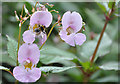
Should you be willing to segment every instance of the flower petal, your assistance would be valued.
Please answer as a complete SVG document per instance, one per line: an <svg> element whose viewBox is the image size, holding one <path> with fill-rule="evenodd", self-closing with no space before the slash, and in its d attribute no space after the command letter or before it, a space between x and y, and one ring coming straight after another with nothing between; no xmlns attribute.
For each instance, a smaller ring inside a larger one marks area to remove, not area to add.
<svg viewBox="0 0 120 84"><path fill-rule="evenodd" d="M28 45L29 44L25 43L22 45L21 46L19 49L18 54L18 59L19 63L23 64L26 60L30 60L32 63L33 64L37 64L39 60L40 55L40 51L37 45L36 44L32 44Z"/></svg>
<svg viewBox="0 0 120 84"><path fill-rule="evenodd" d="M62 18L62 22L63 30L66 30L70 25L70 23L69 25L71 17L71 13L72 12L68 11L65 13L64 14Z"/></svg>
<svg viewBox="0 0 120 84"><path fill-rule="evenodd" d="M79 31L80 31L80 30L82 27L82 18L80 14L76 12L72 12L71 16L72 20L71 18L72 24L71 23L70 27L73 28L75 33Z"/></svg>
<svg viewBox="0 0 120 84"><path fill-rule="evenodd" d="M82 45L86 40L86 36L85 35L81 33L77 33L75 36L75 41L76 45Z"/></svg>
<svg viewBox="0 0 120 84"><path fill-rule="evenodd" d="M63 30L62 29L59 33L60 36L62 40L65 40L67 37L67 32Z"/></svg>
<svg viewBox="0 0 120 84"><path fill-rule="evenodd" d="M71 33L73 34L67 35L67 38L65 38L65 42L72 46L75 46L75 40L74 42L75 33Z"/></svg>
<svg viewBox="0 0 120 84"><path fill-rule="evenodd" d="M47 35L45 34L44 34L43 39L40 35L39 38L39 42L41 46L47 39Z"/></svg>
<svg viewBox="0 0 120 84"><path fill-rule="evenodd" d="M13 70L13 74L15 78L21 82L33 82L37 81L40 77L41 76L41 72L39 68L32 68L32 70L29 69L28 72L24 67L20 66L16 66Z"/></svg>
<svg viewBox="0 0 120 84"><path fill-rule="evenodd" d="M50 12L46 11L37 11L31 16L30 21L30 26L32 26L32 27L36 24L40 24L45 26L48 27L49 27L50 23L51 25L52 19L52 14Z"/></svg>
<svg viewBox="0 0 120 84"><path fill-rule="evenodd" d="M76 33L81 29L82 25L82 18L80 14L76 12L72 12L72 13L69 11L67 12L63 15L62 22L63 30L65 30L69 27L71 27L74 31L74 33Z"/></svg>
<svg viewBox="0 0 120 84"><path fill-rule="evenodd" d="M35 40L35 34L34 34L29 30L28 30L24 32L23 35L23 39L25 43L33 43Z"/></svg>

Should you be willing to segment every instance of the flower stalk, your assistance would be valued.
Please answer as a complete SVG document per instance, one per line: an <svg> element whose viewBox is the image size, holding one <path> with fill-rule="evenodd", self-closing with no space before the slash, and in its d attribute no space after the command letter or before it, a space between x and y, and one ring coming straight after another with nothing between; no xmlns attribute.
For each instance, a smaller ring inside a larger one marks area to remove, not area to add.
<svg viewBox="0 0 120 84"><path fill-rule="evenodd" d="M106 20L102 31L100 35L100 37L98 41L95 49L93 55L91 59L91 65L93 63L97 52L101 41L106 28L108 23L111 19L112 18L110 18L114 11L114 9L115 3L113 3L111 12L110 12L108 16L105 15Z"/></svg>
<svg viewBox="0 0 120 84"><path fill-rule="evenodd" d="M18 40L17 53L17 67L19 65L18 60L18 53L20 41L20 36L21 38L20 34L21 36L21 28L22 24L20 22L19 29L19 33Z"/></svg>
<svg viewBox="0 0 120 84"><path fill-rule="evenodd" d="M52 26L52 27L49 32L47 36L47 39L48 39L54 27L56 26L57 22ZM39 49L41 50L44 45L46 41L48 40L46 40Z"/></svg>

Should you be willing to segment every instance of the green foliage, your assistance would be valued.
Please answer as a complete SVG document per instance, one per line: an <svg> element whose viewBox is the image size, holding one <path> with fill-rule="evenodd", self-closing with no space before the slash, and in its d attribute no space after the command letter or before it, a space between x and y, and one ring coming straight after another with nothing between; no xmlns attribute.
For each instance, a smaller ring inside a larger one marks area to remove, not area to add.
<svg viewBox="0 0 120 84"><path fill-rule="evenodd" d="M6 63L13 66L16 66L16 61L11 58L8 54L7 51L6 52L2 52L1 56L2 55L1 57L0 55L0 60L1 58L0 63Z"/></svg>
<svg viewBox="0 0 120 84"><path fill-rule="evenodd" d="M83 61L90 61L91 57L92 56L96 46L99 38L101 36L99 35L95 38L93 38L95 39L91 41L87 41L84 45L83 43L81 50L81 53L80 53L82 57L81 60L83 57ZM96 55L96 57L94 61L96 61L98 57L103 56L109 53L110 51L111 46L112 42L108 35L105 33L104 34L102 40L100 44L99 49Z"/></svg>
<svg viewBox="0 0 120 84"><path fill-rule="evenodd" d="M119 81L118 76L114 75L110 75L110 76L103 77L95 80L95 82L118 82Z"/></svg>
<svg viewBox="0 0 120 84"><path fill-rule="evenodd" d="M9 56L15 61L17 61L17 42L11 38L7 35L6 35L8 39L7 47Z"/></svg>
<svg viewBox="0 0 120 84"><path fill-rule="evenodd" d="M89 27L92 31L99 32L101 31L104 25L104 18L100 16L98 12L95 10L85 9L85 11L87 15L87 17L89 21ZM86 22L85 21L85 23L86 23Z"/></svg>
<svg viewBox="0 0 120 84"><path fill-rule="evenodd" d="M58 76L54 77L54 74L45 77L41 77L38 81L38 83L41 82L47 82L51 79L53 79L52 82L56 81L57 77L59 79L63 78L61 79L67 78L67 80L59 80L59 82L83 82L83 76L81 71L77 68L75 68L75 63L79 63L76 61L79 61L86 72L89 71L94 71L98 69L100 70L96 71L92 76L94 77L90 77L90 81L95 82L118 82L118 73L117 75L118 66L117 62L118 56L118 37L119 33L118 28L118 19L112 19L107 26L107 28L105 31L106 33L104 35L101 43L94 61L97 64L92 66L91 67L89 62L91 57L93 53L98 40L99 36L95 37L92 41L89 33L94 32L97 36L101 32L104 25L105 20L104 13L107 14L112 5L112 2L106 3L107 2L97 3L97 6L95 2L85 3L77 2L75 3L71 2L67 3L63 2L50 2L56 6L54 8L60 12L61 17L66 11L70 10L71 12L75 11L80 13L82 17L84 22L86 23L84 32L87 37L87 38L86 42L82 45L81 46L71 47L67 44L59 39L57 43L54 42L55 35L56 36L58 36L58 27L56 26L47 42L48 42L47 45L44 45L40 52L41 52L40 62L37 64L40 66L44 64L46 64L49 66L44 66L39 68L44 72L42 72L42 76L47 73L45 72L57 73L56 75ZM19 27L14 15L14 11L16 10L18 15L22 14L21 13L22 6L25 4L27 9L28 9L31 15L32 11L31 13L32 6L36 5L35 4L35 2L18 2L13 3L11 2L7 3L3 2L2 5L3 10L2 11L2 33L6 35L6 34L15 38L13 42L13 40L10 36L8 41L6 41L6 37L3 37L2 42L0 45L1 48L0 53L2 53L0 57L0 63L4 65L4 63L6 67L8 66L13 67L11 66L16 66L16 56L17 42L14 42L14 41L18 39L18 37ZM3 83L5 83L4 81L10 82L14 82L15 78L10 74L3 71L2 75L4 79ZM25 23L22 27L21 40L22 38L22 33L27 29L29 24L29 20L25 22ZM115 13L112 15L119 16L118 11L119 9L116 5L115 9ZM57 22L57 15L53 13L53 22L54 24L56 20ZM64 67L60 67L58 63L63 64ZM6 47L6 43L8 42L7 46L7 50ZM102 65L98 67L95 65ZM50 63L55 63L55 67L53 64ZM48 32L50 28L47 28ZM34 42L38 44L38 41ZM113 61L115 62L113 64L112 60ZM71 70L71 66L73 67ZM62 73L58 73L59 72L63 72ZM1 38L0 41L1 43ZM7 51L8 48L8 53ZM43 64L40 63L42 62ZM109 62L111 63L106 63Z"/></svg>
<svg viewBox="0 0 120 84"><path fill-rule="evenodd" d="M105 7L102 3L97 2L97 6L98 5L104 13L105 12L107 11Z"/></svg>
<svg viewBox="0 0 120 84"><path fill-rule="evenodd" d="M119 62L110 62L106 63L98 67L104 70L120 70L119 66L120 68L120 65L117 63Z"/></svg>
<svg viewBox="0 0 120 84"><path fill-rule="evenodd" d="M109 8L111 9L114 3L115 5L115 2L109 2L108 5Z"/></svg>
<svg viewBox="0 0 120 84"><path fill-rule="evenodd" d="M85 72L93 72L99 69L99 67L93 64L92 63L92 66L90 62L81 62L81 64Z"/></svg>
<svg viewBox="0 0 120 84"><path fill-rule="evenodd" d="M71 53L60 49L53 46L49 46L47 45L43 47L45 50L43 50L39 53L41 53L40 60L42 63L46 64L55 63L59 63L59 62L67 60L71 60L78 59L75 55Z"/></svg>
<svg viewBox="0 0 120 84"><path fill-rule="evenodd" d="M72 68L76 68L76 66L66 67L58 67L50 66L46 66L44 67L40 67L40 70L44 72L59 73L67 70L68 70Z"/></svg>

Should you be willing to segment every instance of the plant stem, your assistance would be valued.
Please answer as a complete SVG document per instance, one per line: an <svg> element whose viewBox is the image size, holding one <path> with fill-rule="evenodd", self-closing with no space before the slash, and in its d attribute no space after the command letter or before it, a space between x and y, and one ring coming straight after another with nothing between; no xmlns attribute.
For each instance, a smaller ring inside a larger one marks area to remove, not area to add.
<svg viewBox="0 0 120 84"><path fill-rule="evenodd" d="M36 7L39 2L36 2L35 7L36 9Z"/></svg>
<svg viewBox="0 0 120 84"><path fill-rule="evenodd" d="M20 41L21 29L22 23L19 27L19 31L18 42L17 53L17 67L19 65L18 62L18 55L19 45Z"/></svg>
<svg viewBox="0 0 120 84"><path fill-rule="evenodd" d="M111 12L110 13L107 17L106 15L106 20L102 31L100 35L100 37L98 41L95 49L93 55L91 59L91 64L92 64L94 60L99 47L101 41L106 28L109 21L111 20L110 17L114 11L114 5L116 4L113 3Z"/></svg>
<svg viewBox="0 0 120 84"><path fill-rule="evenodd" d="M95 57L100 44L102 38L105 30L108 23L108 20L106 20L102 31L100 35L100 37L97 44L92 57L91 62L92 64L93 62Z"/></svg>
<svg viewBox="0 0 120 84"><path fill-rule="evenodd" d="M17 79L15 82L15 84L18 84L19 83Z"/></svg>
<svg viewBox="0 0 120 84"><path fill-rule="evenodd" d="M7 71L12 75L13 77L13 73L11 71Z"/></svg>
<svg viewBox="0 0 120 84"><path fill-rule="evenodd" d="M57 21L52 27L49 32L46 40L39 49L42 49L43 46L49 37L53 29L57 23Z"/></svg>

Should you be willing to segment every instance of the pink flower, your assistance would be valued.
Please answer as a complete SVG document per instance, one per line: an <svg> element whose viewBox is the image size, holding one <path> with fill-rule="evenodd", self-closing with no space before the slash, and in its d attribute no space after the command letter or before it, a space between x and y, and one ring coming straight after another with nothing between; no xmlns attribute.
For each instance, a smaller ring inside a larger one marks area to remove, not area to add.
<svg viewBox="0 0 120 84"><path fill-rule="evenodd" d="M40 51L37 45L35 44L31 44L29 45L25 43L19 48L18 55L18 60L20 64L23 64L26 60L30 60L32 63L33 64L37 64L39 60L40 55Z"/></svg>
<svg viewBox="0 0 120 84"><path fill-rule="evenodd" d="M46 27L49 27L52 21L52 14L50 12L46 11L37 11L31 16L30 21L30 26L33 27L36 25L34 24L41 25L42 25Z"/></svg>
<svg viewBox="0 0 120 84"><path fill-rule="evenodd" d="M14 77L21 82L33 82L37 81L40 77L41 76L41 72L39 68L34 68L30 70L31 69L28 70L21 66L16 66L13 71Z"/></svg>
<svg viewBox="0 0 120 84"><path fill-rule="evenodd" d="M47 36L45 30L46 27L49 27L52 22L52 14L49 12L45 10L43 11L37 11L31 16L30 21L30 29L36 36L36 37L40 39L40 44L42 45L45 41L47 38Z"/></svg>
<svg viewBox="0 0 120 84"><path fill-rule="evenodd" d="M35 67L36 65L39 61L40 55L40 51L36 44L30 44L30 45L26 43L25 43L19 48L18 55L18 60L21 65L22 66L16 66L13 70L13 74L15 78L21 82L33 82L37 81L40 77L41 76L41 72L40 69Z"/></svg>
<svg viewBox="0 0 120 84"><path fill-rule="evenodd" d="M63 40L67 43L72 46L75 46L75 43L77 45L81 45L85 42L86 38L86 36L84 34L80 33L78 33L78 30L79 32L82 27L82 18L80 14L76 12L72 12L72 13L69 11L67 12L63 15L62 22L62 29L59 34L62 40Z"/></svg>
<svg viewBox="0 0 120 84"><path fill-rule="evenodd" d="M35 34L34 34L29 30L28 30L24 32L23 35L23 39L25 43L33 43L35 40Z"/></svg>

